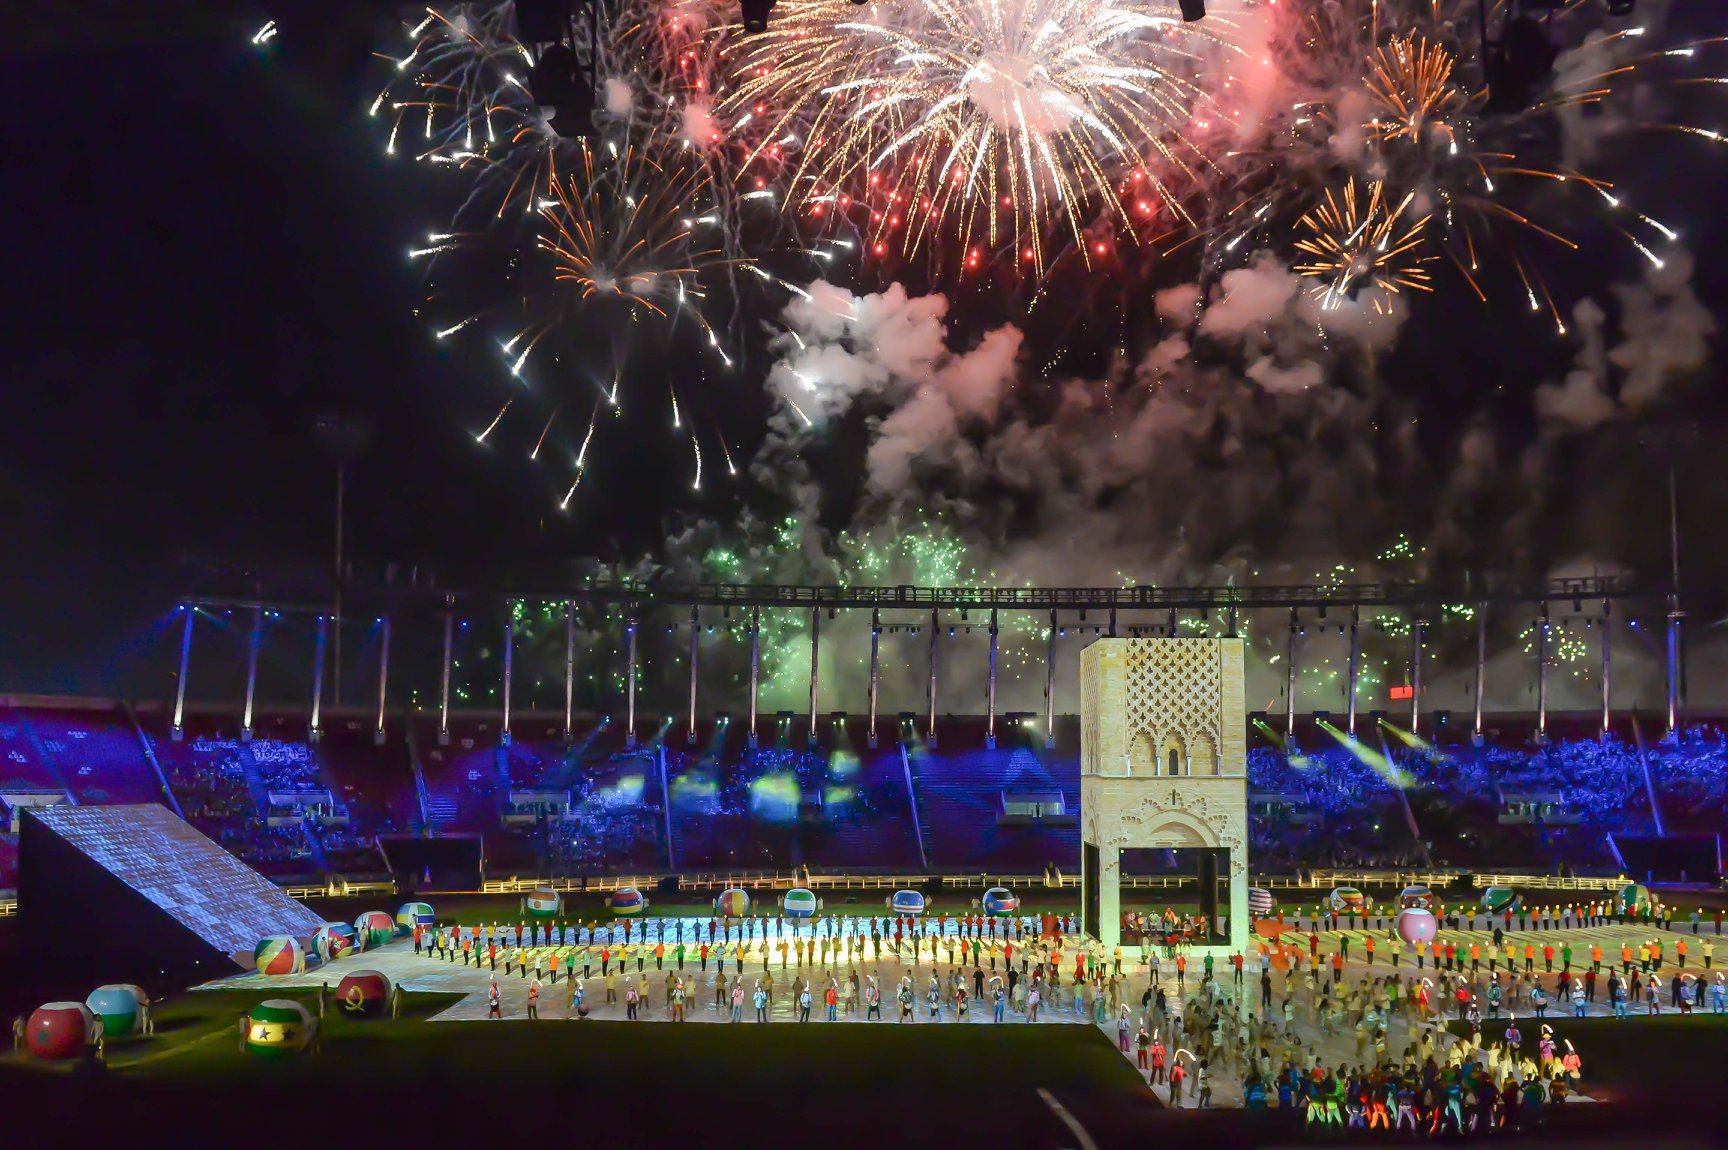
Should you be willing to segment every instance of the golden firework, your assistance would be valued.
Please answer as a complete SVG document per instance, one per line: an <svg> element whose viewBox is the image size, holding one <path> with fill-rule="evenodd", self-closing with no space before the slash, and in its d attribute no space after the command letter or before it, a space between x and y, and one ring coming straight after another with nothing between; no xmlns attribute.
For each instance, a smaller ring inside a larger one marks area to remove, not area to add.
<svg viewBox="0 0 1728 1150"><path fill-rule="evenodd" d="M1407 140L1420 144L1429 130L1449 144L1454 142L1454 130L1447 119L1470 102L1466 94L1450 80L1455 56L1445 48L1418 35L1397 37L1371 54L1365 84L1377 110L1367 126L1371 132L1384 141Z"/></svg>
<svg viewBox="0 0 1728 1150"><path fill-rule="evenodd" d="M1329 310L1364 286L1373 286L1395 295L1405 289L1433 291L1432 277L1426 265L1437 257L1424 252L1424 233L1430 217L1406 218L1414 194L1408 194L1394 206L1386 199L1383 181L1370 181L1365 194L1359 192L1355 178L1350 178L1342 192L1328 188L1323 201L1298 220L1295 249L1310 258L1294 270L1319 282L1310 291Z"/></svg>

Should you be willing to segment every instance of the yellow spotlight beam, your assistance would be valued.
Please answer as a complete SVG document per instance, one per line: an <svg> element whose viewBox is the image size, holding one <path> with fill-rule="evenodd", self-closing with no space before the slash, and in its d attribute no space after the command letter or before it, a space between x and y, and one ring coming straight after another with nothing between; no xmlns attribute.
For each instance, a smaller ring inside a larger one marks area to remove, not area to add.
<svg viewBox="0 0 1728 1150"><path fill-rule="evenodd" d="M1358 740L1353 740L1345 733L1326 721L1320 721L1318 725L1357 759L1381 777L1391 786L1401 791L1413 785L1414 778L1392 763L1385 755L1371 749Z"/></svg>
<svg viewBox="0 0 1728 1150"><path fill-rule="evenodd" d="M1262 720L1257 719L1253 721L1257 729L1282 750L1288 750L1287 743L1282 735Z"/></svg>
<svg viewBox="0 0 1728 1150"><path fill-rule="evenodd" d="M1384 730L1390 733L1411 748L1429 752L1434 749L1433 745L1414 732L1398 726L1381 718L1380 723Z"/></svg>

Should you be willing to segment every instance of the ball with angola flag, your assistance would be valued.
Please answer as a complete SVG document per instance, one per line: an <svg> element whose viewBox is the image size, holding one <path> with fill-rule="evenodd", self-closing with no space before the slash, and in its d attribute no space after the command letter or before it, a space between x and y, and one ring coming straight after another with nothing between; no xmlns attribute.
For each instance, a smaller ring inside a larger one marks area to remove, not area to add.
<svg viewBox="0 0 1728 1150"><path fill-rule="evenodd" d="M343 1014L350 1017L378 1017L389 1013L393 987L388 977L377 970L363 969L347 973L336 987L333 1001Z"/></svg>

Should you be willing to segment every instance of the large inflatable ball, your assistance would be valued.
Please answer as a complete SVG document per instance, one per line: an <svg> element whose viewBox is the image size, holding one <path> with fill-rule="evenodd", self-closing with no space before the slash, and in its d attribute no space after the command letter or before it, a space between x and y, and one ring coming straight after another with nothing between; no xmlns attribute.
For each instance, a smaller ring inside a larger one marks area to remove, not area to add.
<svg viewBox="0 0 1728 1150"><path fill-rule="evenodd" d="M265 937L256 944L254 951L255 969L262 975L288 975L302 973L305 969L305 953L298 939L283 935Z"/></svg>
<svg viewBox="0 0 1728 1150"><path fill-rule="evenodd" d="M811 890L804 888L791 888L782 896L781 904L784 915L791 918L812 918L820 908L821 902Z"/></svg>
<svg viewBox="0 0 1728 1150"><path fill-rule="evenodd" d="M531 891L524 899L524 913L529 917L539 919L548 919L558 917L562 911L562 897L557 891L549 887L542 887Z"/></svg>
<svg viewBox="0 0 1728 1150"><path fill-rule="evenodd" d="M309 1011L299 1002L277 999L264 1001L252 1009L247 1016L246 1045L248 1052L267 1059L304 1051L311 1042L314 1024Z"/></svg>
<svg viewBox="0 0 1728 1150"><path fill-rule="evenodd" d="M1328 898L1329 908L1341 914L1350 914L1363 915L1367 914L1372 905L1372 900L1363 894L1359 889L1352 887L1339 887L1332 890Z"/></svg>
<svg viewBox="0 0 1728 1150"><path fill-rule="evenodd" d="M637 916L644 913L648 905L648 900L638 888L628 887L612 892L609 899L609 907L614 915L625 917Z"/></svg>
<svg viewBox="0 0 1728 1150"><path fill-rule="evenodd" d="M1480 900L1482 909L1487 913L1493 915L1517 910L1521 902L1521 898L1511 887L1501 886L1489 886L1483 890Z"/></svg>
<svg viewBox="0 0 1728 1150"><path fill-rule="evenodd" d="M334 996L334 1004L343 1014L355 1017L375 1017L389 1013L392 985L382 972L362 969L347 973L337 985Z"/></svg>
<svg viewBox="0 0 1728 1150"><path fill-rule="evenodd" d="M411 934L416 926L429 927L435 923L434 909L430 904L423 902L408 902L401 906L396 915L396 922L399 933L406 935Z"/></svg>
<svg viewBox="0 0 1728 1150"><path fill-rule="evenodd" d="M1402 890L1399 896L1399 909L1417 909L1431 911L1435 909L1435 899L1430 887L1420 884L1407 886Z"/></svg>
<svg viewBox="0 0 1728 1150"><path fill-rule="evenodd" d="M1264 888L1250 887L1248 893L1248 908L1252 916L1261 917L1268 917L1273 913L1275 906L1275 901L1271 893Z"/></svg>
<svg viewBox="0 0 1728 1150"><path fill-rule="evenodd" d="M1426 943L1431 942L1436 938L1438 931L1438 922L1432 911L1420 908L1407 908L1399 912L1395 921L1395 930L1399 938L1408 943L1422 942Z"/></svg>
<svg viewBox="0 0 1728 1150"><path fill-rule="evenodd" d="M311 940L311 953L327 964L355 949L358 937L354 928L347 923L325 922L314 931Z"/></svg>
<svg viewBox="0 0 1728 1150"><path fill-rule="evenodd" d="M79 1057L94 1037L95 1015L84 1003L60 1001L48 1003L35 1010L27 1021L26 1044L29 1051L40 1059L65 1060Z"/></svg>
<svg viewBox="0 0 1728 1150"><path fill-rule="evenodd" d="M986 915L1002 917L1013 916L1019 910L1020 900L1008 888L994 887L987 890L982 897L982 909Z"/></svg>
<svg viewBox="0 0 1728 1150"><path fill-rule="evenodd" d="M918 916L924 914L927 907L927 900L922 893L912 890L895 891L887 904L896 916Z"/></svg>
<svg viewBox="0 0 1728 1150"><path fill-rule="evenodd" d="M1616 902L1622 913L1629 915L1641 915L1652 906L1652 895L1644 884L1631 883L1621 888L1616 897Z"/></svg>
<svg viewBox="0 0 1728 1150"><path fill-rule="evenodd" d="M375 910L365 912L358 916L354 923L359 949L369 949L380 946L389 941L395 936L396 926L394 918L384 911Z"/></svg>
<svg viewBox="0 0 1728 1150"><path fill-rule="evenodd" d="M86 998L85 1004L93 1015L102 1021L105 1036L112 1037L130 1035L139 1028L142 1004L134 987L128 984L107 984L94 989Z"/></svg>
<svg viewBox="0 0 1728 1150"><path fill-rule="evenodd" d="M732 888L723 891L715 900L714 905L717 914L723 917L742 917L748 914L750 909L750 897L743 889Z"/></svg>

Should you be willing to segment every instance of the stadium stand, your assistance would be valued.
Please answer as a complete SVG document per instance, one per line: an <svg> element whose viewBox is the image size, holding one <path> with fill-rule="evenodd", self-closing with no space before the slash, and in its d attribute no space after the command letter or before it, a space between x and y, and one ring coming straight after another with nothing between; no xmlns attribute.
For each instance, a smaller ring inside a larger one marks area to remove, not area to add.
<svg viewBox="0 0 1728 1150"><path fill-rule="evenodd" d="M979 718L945 716L933 751L913 727L882 719L879 747L869 749L862 722L822 715L813 748L806 716L763 716L760 748L749 749L741 724L702 721L692 745L681 722L643 719L631 750L620 725L587 716L565 743L561 720L519 715L505 747L495 714L453 714L447 743L430 714L389 719L380 744L374 713L327 714L321 742L308 742L303 714L262 713L248 743L232 713L189 713L183 739L173 740L161 707L33 698L0 700L0 804L10 816L26 805L163 801L228 850L280 879L382 873L378 834L471 834L483 838L487 871L500 876L660 869L1035 870L1050 862L1070 869L1078 852L1079 728L1074 716L1058 718L1053 748L1030 716L1002 716L992 750ZM1656 833L1716 835L1728 815L1728 740L1714 723L1697 724L1678 744L1640 739L1629 716L1604 740L1585 718L1550 723L1579 737L1535 741L1530 723L1500 716L1484 746L1473 745L1465 722L1437 724L1430 744L1370 724L1354 746L1302 724L1292 753L1251 731L1249 758L1252 848L1256 870L1286 873L1304 866L1422 865L1603 871L1620 866L1608 836L1630 841ZM0 831L0 890L10 887L16 839Z"/></svg>
<svg viewBox="0 0 1728 1150"><path fill-rule="evenodd" d="M79 805L160 802L165 800L162 784L143 756L141 743L131 721L118 706L95 708L11 708L0 721L15 722L34 732L36 740Z"/></svg>
<svg viewBox="0 0 1728 1150"><path fill-rule="evenodd" d="M935 867L977 867L1006 870L1038 870L1050 862L1069 863L1079 855L1078 811L1079 805L1078 754L1071 761L1045 750L1041 735L1016 723L998 722L998 747L988 750L984 722L950 717L940 728L939 753L930 753L920 744L908 750L929 861Z"/></svg>

